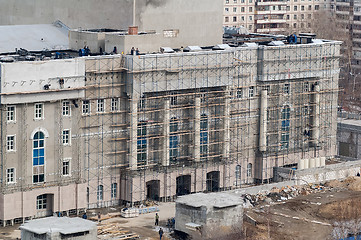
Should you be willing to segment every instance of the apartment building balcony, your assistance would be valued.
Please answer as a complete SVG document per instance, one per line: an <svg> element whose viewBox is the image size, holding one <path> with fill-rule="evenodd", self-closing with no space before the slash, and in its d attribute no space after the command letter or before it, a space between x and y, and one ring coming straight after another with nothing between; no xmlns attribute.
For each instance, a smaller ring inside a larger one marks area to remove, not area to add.
<svg viewBox="0 0 361 240"><path fill-rule="evenodd" d="M287 11L285 10L274 10L262 11L256 10L255 13L255 15L267 15L282 14L286 14Z"/></svg>
<svg viewBox="0 0 361 240"><path fill-rule="evenodd" d="M255 31L258 33L278 33L285 32L286 30L286 28L265 28L261 29L256 29Z"/></svg>
<svg viewBox="0 0 361 240"><path fill-rule="evenodd" d="M286 6L287 4L287 2L283 1L274 1L272 2L257 2L257 6L275 6L282 5Z"/></svg>
<svg viewBox="0 0 361 240"><path fill-rule="evenodd" d="M256 23L259 24L275 23L286 23L286 20L284 19L259 19L261 20L256 20Z"/></svg>

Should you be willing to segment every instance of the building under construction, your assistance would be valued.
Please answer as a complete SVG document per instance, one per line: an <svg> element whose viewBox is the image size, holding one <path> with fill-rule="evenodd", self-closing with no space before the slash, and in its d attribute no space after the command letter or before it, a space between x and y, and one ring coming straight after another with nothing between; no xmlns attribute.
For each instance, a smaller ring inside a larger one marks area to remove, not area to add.
<svg viewBox="0 0 361 240"><path fill-rule="evenodd" d="M39 56L35 55L30 61L22 61L16 56L3 58L1 64L1 179L0 218L4 225L22 221L27 218L45 216L57 212L75 212L87 208L103 207L121 204L136 204L148 199L171 202L176 196L197 192L218 191L240 187L245 184L269 182L273 175L273 167L288 166L296 167L301 160L333 157L336 153L337 103L340 42L334 41L311 39L301 44L289 44L285 41L273 41L271 35L268 40L256 41L232 48L224 44L204 47L191 46L177 49L162 48L162 52L105 55L59 59L45 59L37 61ZM140 39L150 37L143 33L133 37ZM154 42L153 49L160 49L162 43ZM111 32L123 39L130 36Z"/></svg>

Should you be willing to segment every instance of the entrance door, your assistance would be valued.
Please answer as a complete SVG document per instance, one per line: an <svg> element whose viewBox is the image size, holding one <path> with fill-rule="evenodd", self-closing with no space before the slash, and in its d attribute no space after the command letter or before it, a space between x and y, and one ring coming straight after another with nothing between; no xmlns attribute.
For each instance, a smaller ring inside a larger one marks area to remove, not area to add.
<svg viewBox="0 0 361 240"><path fill-rule="evenodd" d="M185 175L177 177L176 182L176 192L177 196L186 195L186 194L190 194L191 190L191 175Z"/></svg>
<svg viewBox="0 0 361 240"><path fill-rule="evenodd" d="M211 192L215 192L219 191L219 185L220 187L219 180L220 172L218 171L213 171L208 173L207 174L207 191Z"/></svg>
<svg viewBox="0 0 361 240"><path fill-rule="evenodd" d="M158 201L159 201L160 189L160 181L158 180L151 180L146 183L147 189L147 199Z"/></svg>

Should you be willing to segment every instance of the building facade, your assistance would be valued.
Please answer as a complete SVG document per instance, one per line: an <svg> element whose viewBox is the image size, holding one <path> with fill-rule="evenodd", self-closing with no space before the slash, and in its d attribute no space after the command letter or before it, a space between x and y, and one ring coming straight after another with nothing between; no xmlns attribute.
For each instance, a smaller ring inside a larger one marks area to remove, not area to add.
<svg viewBox="0 0 361 240"><path fill-rule="evenodd" d="M314 20L314 14L322 10L330 11L331 2L327 0L284 0L272 1L262 0L258 1L250 0L225 0L224 5L224 18L223 25L230 27L245 27L249 32L262 33L285 34L292 32L312 32L312 24Z"/></svg>
<svg viewBox="0 0 361 240"><path fill-rule="evenodd" d="M180 195L196 192L208 192L237 188L244 184L270 181L275 166L296 166L300 159L308 159L314 157L330 157L336 154L337 103L339 47L340 43L333 41L322 41L314 44L302 44L230 48L222 50L204 50L166 54L124 55L110 55L46 61L1 63L1 93L2 133L0 218L4 225L27 218L46 216L54 212L75 211L86 208L105 207L121 203L136 204L148 199L169 201Z"/></svg>

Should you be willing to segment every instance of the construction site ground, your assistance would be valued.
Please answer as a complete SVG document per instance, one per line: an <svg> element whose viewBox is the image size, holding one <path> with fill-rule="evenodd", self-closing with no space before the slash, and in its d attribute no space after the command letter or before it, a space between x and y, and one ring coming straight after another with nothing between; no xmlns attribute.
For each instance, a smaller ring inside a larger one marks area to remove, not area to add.
<svg viewBox="0 0 361 240"><path fill-rule="evenodd" d="M361 215L361 178L352 177L342 181L332 181L323 185L316 185L317 190L312 190L313 185L308 192L301 190L302 194L288 200L276 201L267 201L268 197L264 198L258 202L255 207L245 209L245 214L255 220L256 224L254 222L245 220L244 223L243 232L246 236L238 239L253 239L257 240L268 239L280 240L303 239L332 239L330 235L336 221L342 221L357 218ZM96 221L98 212L101 211L101 221L98 225L98 239L134 239L139 235L139 239L146 239L151 240L159 239L158 231L159 227L154 226L155 220L155 212L140 215L134 218L124 218L119 215L118 209L114 208L107 208L103 209L88 210L88 217ZM175 203L159 203L159 213L160 219L159 225L164 229L165 235L163 239L173 239L169 234L166 224L168 219L175 216ZM0 228L0 239L20 239L19 225L8 227Z"/></svg>
<svg viewBox="0 0 361 240"><path fill-rule="evenodd" d="M316 193L301 195L286 201L274 202L268 203L264 202L253 208L246 209L244 213L257 221L255 226L252 221L245 221L243 230L248 239L273 239L277 240L326 239L336 239L330 235L336 222L347 221L360 218L361 214L361 178L352 177L342 182L338 181L332 181L325 184L324 189Z"/></svg>

